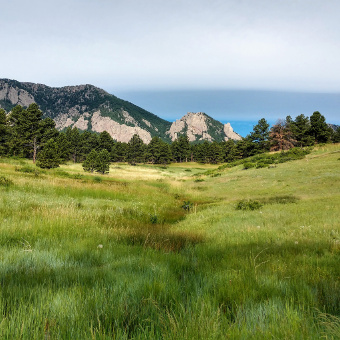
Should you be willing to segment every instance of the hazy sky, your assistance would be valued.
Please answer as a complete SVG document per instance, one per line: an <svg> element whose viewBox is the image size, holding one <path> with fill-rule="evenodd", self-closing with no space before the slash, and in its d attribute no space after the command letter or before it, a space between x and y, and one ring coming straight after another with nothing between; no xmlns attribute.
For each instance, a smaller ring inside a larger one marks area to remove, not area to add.
<svg viewBox="0 0 340 340"><path fill-rule="evenodd" d="M327 92L340 92L340 0L334 0L119 0L0 0L1 77L27 81L44 83L51 86L60 86L90 83L110 91L171 89L258 89Z"/></svg>

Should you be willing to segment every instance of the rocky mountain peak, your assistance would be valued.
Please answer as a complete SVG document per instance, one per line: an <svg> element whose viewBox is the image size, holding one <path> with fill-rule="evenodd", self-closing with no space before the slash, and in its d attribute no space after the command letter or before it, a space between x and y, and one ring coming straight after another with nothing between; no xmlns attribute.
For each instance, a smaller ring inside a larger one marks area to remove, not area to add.
<svg viewBox="0 0 340 340"><path fill-rule="evenodd" d="M175 121L171 126L168 132L166 132L170 137L173 142L179 136L185 134L188 136L190 142L197 142L205 140L210 141L219 141L231 139L238 140L242 137L234 132L230 124L230 123L224 125L210 117L203 112L199 112L195 113L189 112L180 119Z"/></svg>
<svg viewBox="0 0 340 340"><path fill-rule="evenodd" d="M118 98L97 87L89 84L73 86L57 87L50 87L46 85L0 78L0 106L9 112L14 106L19 105L26 107L35 102L39 105L45 116L54 119L57 129L62 130L68 127L75 127L81 130L87 130L97 132L107 131L116 141L128 142L134 134L138 134L145 143L149 143L154 136L158 136L167 141L173 141L181 135L187 134L191 142L197 142L205 140L212 141L221 141L229 139L240 139L240 136L233 132L230 124L225 126L202 112L188 112L184 117L171 123L131 103Z"/></svg>

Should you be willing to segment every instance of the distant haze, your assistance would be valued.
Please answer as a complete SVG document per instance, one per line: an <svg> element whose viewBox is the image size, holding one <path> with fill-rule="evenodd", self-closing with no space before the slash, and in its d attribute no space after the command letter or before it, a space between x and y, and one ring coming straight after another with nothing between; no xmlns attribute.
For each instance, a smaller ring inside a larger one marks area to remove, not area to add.
<svg viewBox="0 0 340 340"><path fill-rule="evenodd" d="M231 122L234 130L243 136L243 137L251 131L254 124L261 118L266 118L270 124L274 124L278 118L284 119L288 115L294 117L300 114L309 116L315 111L319 111L325 116L327 123L340 124L340 93L315 93L283 92L240 90L194 90L190 91L186 90L180 91L119 91L114 94L123 99L130 101L139 106L157 115L162 118L172 121L180 118L188 112L204 112L215 119L224 123Z"/></svg>

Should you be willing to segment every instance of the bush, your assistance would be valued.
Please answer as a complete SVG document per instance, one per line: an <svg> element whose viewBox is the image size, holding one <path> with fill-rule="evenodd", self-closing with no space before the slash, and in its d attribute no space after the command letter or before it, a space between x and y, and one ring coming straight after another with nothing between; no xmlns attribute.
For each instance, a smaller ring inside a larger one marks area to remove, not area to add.
<svg viewBox="0 0 340 340"><path fill-rule="evenodd" d="M80 179L84 178L84 175L77 173L79 174L75 174L71 177L74 179Z"/></svg>
<svg viewBox="0 0 340 340"><path fill-rule="evenodd" d="M268 166L268 165L262 162L258 163L257 162L256 168L258 169L259 168L263 168Z"/></svg>
<svg viewBox="0 0 340 340"><path fill-rule="evenodd" d="M102 182L102 178L98 176L94 176L96 177L93 177L93 181L97 183L101 183Z"/></svg>
<svg viewBox="0 0 340 340"><path fill-rule="evenodd" d="M238 202L236 206L236 210L257 210L259 209L264 205L259 202L260 201L255 200L242 200Z"/></svg>
<svg viewBox="0 0 340 340"><path fill-rule="evenodd" d="M19 172L33 174L37 177L42 174L44 174L47 172L43 170L39 170L33 167L28 166L24 166L20 168L16 167L15 170L17 172Z"/></svg>
<svg viewBox="0 0 340 340"><path fill-rule="evenodd" d="M188 201L184 201L182 207L184 210L188 211L192 208L193 204L192 202Z"/></svg>
<svg viewBox="0 0 340 340"><path fill-rule="evenodd" d="M247 162L242 165L244 165L244 169L248 169L256 167L255 166L255 164L250 162Z"/></svg>
<svg viewBox="0 0 340 340"><path fill-rule="evenodd" d="M20 168L16 167L15 166L15 171L18 172L29 173L33 173L37 170L35 168L28 166L24 166Z"/></svg>
<svg viewBox="0 0 340 340"><path fill-rule="evenodd" d="M221 173L214 173L209 176L211 177L217 177L221 176Z"/></svg>
<svg viewBox="0 0 340 340"><path fill-rule="evenodd" d="M153 224L157 224L158 222L158 216L156 215L150 215L150 223Z"/></svg>
<svg viewBox="0 0 340 340"><path fill-rule="evenodd" d="M13 186L13 182L9 179L3 176L0 176L0 186L7 187L11 186L12 184Z"/></svg>

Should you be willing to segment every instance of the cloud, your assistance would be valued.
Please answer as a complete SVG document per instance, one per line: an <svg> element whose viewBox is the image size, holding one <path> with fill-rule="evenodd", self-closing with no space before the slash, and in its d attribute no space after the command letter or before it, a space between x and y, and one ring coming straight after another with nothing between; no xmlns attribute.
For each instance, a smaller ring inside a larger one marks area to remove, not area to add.
<svg viewBox="0 0 340 340"><path fill-rule="evenodd" d="M340 80L337 76L340 72L340 23L338 19L340 5L339 1L301 0L271 1L267 0L191 1L133 0L117 1L103 0L33 1L13 0L3 4L0 16L1 40L6 52L0 55L1 64L6 66L3 76L20 80L43 82L49 85L64 85L82 83L92 83L99 86L128 89L183 88L253 88L323 91L340 91Z"/></svg>

